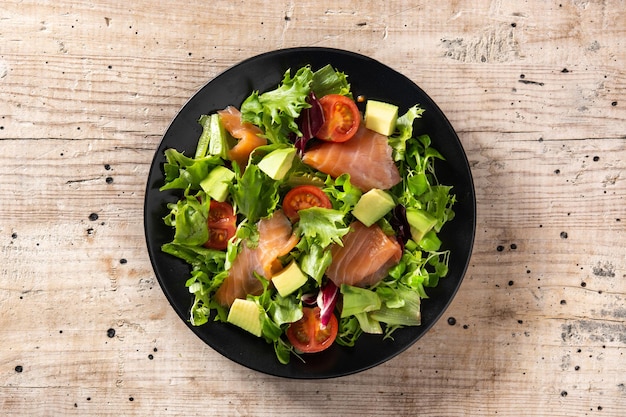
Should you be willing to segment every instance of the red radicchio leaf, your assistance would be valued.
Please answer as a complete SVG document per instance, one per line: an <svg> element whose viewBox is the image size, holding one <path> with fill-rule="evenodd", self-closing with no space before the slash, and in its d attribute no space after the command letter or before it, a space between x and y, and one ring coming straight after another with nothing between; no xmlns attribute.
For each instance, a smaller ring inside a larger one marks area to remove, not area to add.
<svg viewBox="0 0 626 417"><path fill-rule="evenodd" d="M303 154L307 144L310 139L314 138L317 133L324 123L324 116L322 107L319 101L311 90L307 99L307 100L311 107L303 109L298 120L299 130L303 133L301 137L296 138L294 144L299 153Z"/></svg>
<svg viewBox="0 0 626 417"><path fill-rule="evenodd" d="M390 224L395 231L397 240L401 247L402 251L404 251L404 247L406 243L410 237L410 226L406 217L406 210L404 206L399 204L392 210L392 216L390 220Z"/></svg>
<svg viewBox="0 0 626 417"><path fill-rule="evenodd" d="M305 304L309 306L314 306L317 300L317 295L313 293L306 293L301 296L301 301Z"/></svg>
<svg viewBox="0 0 626 417"><path fill-rule="evenodd" d="M334 310L338 297L339 292L339 288L334 284L332 280L328 280L324 286L320 290L317 297L317 303L320 308L320 317L322 326L326 326L329 322Z"/></svg>

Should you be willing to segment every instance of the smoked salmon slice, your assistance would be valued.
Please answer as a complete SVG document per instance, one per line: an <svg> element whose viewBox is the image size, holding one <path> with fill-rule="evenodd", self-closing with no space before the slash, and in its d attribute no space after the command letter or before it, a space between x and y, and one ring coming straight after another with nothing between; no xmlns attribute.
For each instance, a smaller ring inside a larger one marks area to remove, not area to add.
<svg viewBox="0 0 626 417"><path fill-rule="evenodd" d="M303 162L312 167L335 178L344 173L350 174L351 183L365 193L373 188L388 189L397 184L402 180L392 157L392 149L388 143L388 138L361 125L355 136L345 142L324 142L308 150L303 157Z"/></svg>
<svg viewBox="0 0 626 417"><path fill-rule="evenodd" d="M291 223L281 210L277 210L270 218L260 220L258 224L259 238L258 245L254 248L249 248L246 242L241 242L241 250L233 262L227 276L215 294L215 300L221 305L230 307L236 298L241 298L245 299L247 294L258 295L262 293L263 287L260 281L255 277L255 273L263 276L267 279L271 279L276 267L276 262L279 257L285 255L291 251L299 241L298 236L293 233Z"/></svg>
<svg viewBox="0 0 626 417"><path fill-rule="evenodd" d="M228 158L232 161L236 161L241 169L244 170L247 164L251 152L256 148L267 144L267 139L260 136L264 133L260 128L250 123L242 122L241 117L241 112L233 106L229 106L217 112L224 127L231 135L238 140L236 145L228 151Z"/></svg>
<svg viewBox="0 0 626 417"><path fill-rule="evenodd" d="M325 274L339 287L343 284L361 287L374 285L386 276L390 268L400 261L402 254L402 249L394 237L387 236L377 224L367 227L360 222L356 221L351 224L351 231L343 237L343 247L334 243L331 249L332 261Z"/></svg>

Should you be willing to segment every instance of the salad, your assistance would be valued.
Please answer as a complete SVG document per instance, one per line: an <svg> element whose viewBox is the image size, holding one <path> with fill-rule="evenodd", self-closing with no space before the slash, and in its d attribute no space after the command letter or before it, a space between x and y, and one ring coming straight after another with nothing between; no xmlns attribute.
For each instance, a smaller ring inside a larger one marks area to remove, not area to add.
<svg viewBox="0 0 626 417"><path fill-rule="evenodd" d="M396 328L421 325L420 305L427 293L448 271L449 250L442 250L438 232L454 215L453 206L456 200L451 186L438 184L433 161L444 157L432 147L429 135L413 136L413 123L424 112L417 103L399 115L399 108L391 103L365 98L352 91L347 75L328 65L314 71L310 66L287 70L277 87L266 92L253 91L238 108L232 106L198 118L203 129L193 156L171 148L165 150L163 190L180 189L180 199L168 204L168 212L162 221L173 229L173 240L163 245L161 251L184 260L191 266L185 285L193 296L189 319L196 327L211 321L229 322L272 344L278 360L286 365L293 355L301 359L306 354L321 352L335 343L352 347L364 332L391 339Z"/></svg>

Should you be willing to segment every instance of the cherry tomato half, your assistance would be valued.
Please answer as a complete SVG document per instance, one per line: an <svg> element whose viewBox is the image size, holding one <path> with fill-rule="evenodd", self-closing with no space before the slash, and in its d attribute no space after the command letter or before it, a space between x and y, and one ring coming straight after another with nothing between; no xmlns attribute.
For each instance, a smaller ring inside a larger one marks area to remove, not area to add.
<svg viewBox="0 0 626 417"><path fill-rule="evenodd" d="M344 142L352 138L359 128L361 117L355 102L350 98L342 95L334 94L330 94L318 99L322 107L324 116L324 123L315 136L320 139L335 142Z"/></svg>
<svg viewBox="0 0 626 417"><path fill-rule="evenodd" d="M236 217L232 205L226 202L220 202L213 200L210 203L209 212L207 222L209 233L209 239L204 245L205 247L213 249L222 250L226 249L229 241L234 235L236 231Z"/></svg>
<svg viewBox="0 0 626 417"><path fill-rule="evenodd" d="M334 313L326 326L322 327L320 316L320 307L303 307L303 317L289 326L286 332L286 336L293 346L299 351L305 353L314 353L322 351L326 349L332 345L336 338L338 330L338 321Z"/></svg>
<svg viewBox="0 0 626 417"><path fill-rule="evenodd" d="M302 185L293 188L286 194L283 200L283 210L286 216L294 222L299 219L298 211L304 209L313 207L332 208L332 204L328 196L318 187L311 185Z"/></svg>

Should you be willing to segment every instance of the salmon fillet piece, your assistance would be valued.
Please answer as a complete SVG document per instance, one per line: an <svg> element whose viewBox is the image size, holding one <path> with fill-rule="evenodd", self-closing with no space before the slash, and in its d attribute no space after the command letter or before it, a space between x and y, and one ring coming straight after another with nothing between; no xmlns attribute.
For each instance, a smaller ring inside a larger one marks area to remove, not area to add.
<svg viewBox="0 0 626 417"><path fill-rule="evenodd" d="M333 282L338 287L344 284L361 287L371 286L377 283L386 276L390 268L398 263L402 256L402 249L394 237L387 236L377 224L367 227L360 222L356 221L351 224L351 231L343 237L343 247L334 243L331 249L332 259L331 264L325 273Z"/></svg>
<svg viewBox="0 0 626 417"><path fill-rule="evenodd" d="M249 156L256 148L267 144L267 140L262 137L263 132L260 128L250 123L243 122L241 118L241 112L233 106L229 106L224 109L217 112L221 122L224 127L234 138L238 139L238 143L228 151L228 158L233 161L236 161L243 171L247 164Z"/></svg>
<svg viewBox="0 0 626 417"><path fill-rule="evenodd" d="M335 178L344 173L350 174L351 183L365 193L373 188L388 189L397 184L402 180L392 157L392 149L388 143L388 138L361 125L355 136L345 142L324 142L315 146L305 153L302 160L306 164Z"/></svg>
<svg viewBox="0 0 626 417"><path fill-rule="evenodd" d="M257 247L251 248L243 241L241 245L241 250L233 262L227 276L214 295L217 302L224 306L230 306L236 298L246 298L247 294L258 295L262 293L263 287L260 281L255 276L255 272L270 280L275 270L276 262L279 257L285 255L291 251L299 241L298 235L293 234L291 221L278 209L271 218L260 220L258 224L259 240Z"/></svg>

